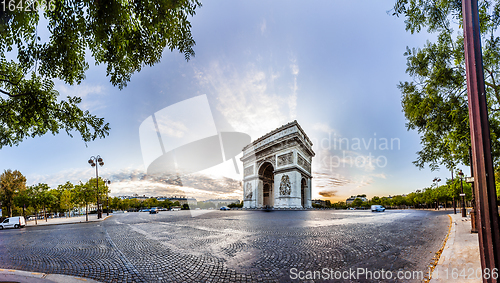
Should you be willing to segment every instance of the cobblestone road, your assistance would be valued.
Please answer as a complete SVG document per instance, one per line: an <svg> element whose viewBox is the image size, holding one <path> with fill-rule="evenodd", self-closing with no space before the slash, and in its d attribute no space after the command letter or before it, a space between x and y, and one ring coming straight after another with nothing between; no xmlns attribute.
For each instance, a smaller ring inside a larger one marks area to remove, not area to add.
<svg viewBox="0 0 500 283"><path fill-rule="evenodd" d="M155 216L145 213L118 214L102 222L14 229L0 231L0 267L50 273L57 273L90 278L104 282L296 282L307 280L290 280L300 275L299 271L322 271L325 267L330 271L345 271L366 268L370 271L384 270L394 271L428 271L427 266L437 250L441 247L448 229L449 220L444 212L406 210L375 213L367 211L281 211L271 212L249 211L215 211L194 217L187 211L161 212ZM394 278L388 282L418 282L422 280L400 280ZM308 274L302 272L302 279ZM317 282L328 282L323 280L313 280ZM205 211L193 211L200 214Z"/></svg>

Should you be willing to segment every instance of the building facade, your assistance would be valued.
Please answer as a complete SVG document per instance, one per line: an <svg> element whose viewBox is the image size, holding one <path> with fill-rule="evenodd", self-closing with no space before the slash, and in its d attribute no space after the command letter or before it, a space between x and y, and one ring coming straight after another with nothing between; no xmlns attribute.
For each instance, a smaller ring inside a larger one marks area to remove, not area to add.
<svg viewBox="0 0 500 283"><path fill-rule="evenodd" d="M311 208L312 160L315 154L312 148L312 143L298 123L293 121L261 137L245 147L243 153L242 161L244 170L243 184L244 200L244 208L263 208L267 207L282 208Z"/></svg>

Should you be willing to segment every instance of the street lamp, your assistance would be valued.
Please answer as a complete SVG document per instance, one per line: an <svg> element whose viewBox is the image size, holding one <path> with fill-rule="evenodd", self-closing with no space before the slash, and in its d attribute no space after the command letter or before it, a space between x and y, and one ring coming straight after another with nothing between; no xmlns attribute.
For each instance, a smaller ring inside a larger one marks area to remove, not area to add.
<svg viewBox="0 0 500 283"><path fill-rule="evenodd" d="M107 216L109 216L109 203L108 186L111 182L110 180L106 179L104 179L104 182L106 186L106 190L107 204Z"/></svg>
<svg viewBox="0 0 500 283"><path fill-rule="evenodd" d="M98 154L97 157L91 156L88 162L91 166L96 168L96 181L97 187L96 185L97 191L97 217L98 219L102 218L102 214L100 208L100 196L98 186L98 168L97 163L99 166L103 166L104 164L103 160Z"/></svg>
<svg viewBox="0 0 500 283"><path fill-rule="evenodd" d="M466 217L465 199L465 195L463 189L463 187L462 178L464 174L463 173L461 169L458 174L460 178L461 184L461 194L460 194L462 201L462 217Z"/></svg>

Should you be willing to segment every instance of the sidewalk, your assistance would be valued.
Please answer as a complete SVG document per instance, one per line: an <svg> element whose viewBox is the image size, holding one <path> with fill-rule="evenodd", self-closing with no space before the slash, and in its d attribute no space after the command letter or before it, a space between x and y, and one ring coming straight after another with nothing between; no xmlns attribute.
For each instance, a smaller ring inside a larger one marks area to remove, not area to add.
<svg viewBox="0 0 500 283"><path fill-rule="evenodd" d="M94 283L98 283L100 282L90 279L84 278L65 275L55 274L51 274L32 272L16 270L4 269L0 269L0 282L11 282L34 283L48 283L52 282L57 283L80 283L85 282Z"/></svg>
<svg viewBox="0 0 500 283"><path fill-rule="evenodd" d="M483 282L481 279L481 266L479 250L478 233L471 234L471 227L470 214L464 219L458 209L456 214L451 213L451 227L447 242L439 259L438 263L433 272L432 277L430 282L434 283L439 282Z"/></svg>
<svg viewBox="0 0 500 283"><path fill-rule="evenodd" d="M81 223L85 223L86 221L86 216L84 215L82 216L72 217L68 217L48 218L46 222L45 219L43 219L37 220L38 225L35 225L35 220L32 220L26 221L26 227L32 227L48 225L72 224ZM112 213L108 216L105 215L107 214L103 214L103 218L99 219L97 219L97 214L89 214L88 217L88 222L93 222L102 221L112 216Z"/></svg>
<svg viewBox="0 0 500 283"><path fill-rule="evenodd" d="M71 276L58 274L50 274L17 270L5 269L0 269L0 282L47 283L53 282L56 283L81 283L83 282L96 283L100 282L91 279ZM64 218L66 217L50 218L46 221L43 219L38 221L38 225L35 225L35 220L26 221L26 227L32 227L50 225L57 225L68 224L85 223L86 217L85 216L72 217ZM97 219L97 214L91 214L88 218L89 222L93 222L102 221L112 216L113 215L107 216L103 213L103 218Z"/></svg>

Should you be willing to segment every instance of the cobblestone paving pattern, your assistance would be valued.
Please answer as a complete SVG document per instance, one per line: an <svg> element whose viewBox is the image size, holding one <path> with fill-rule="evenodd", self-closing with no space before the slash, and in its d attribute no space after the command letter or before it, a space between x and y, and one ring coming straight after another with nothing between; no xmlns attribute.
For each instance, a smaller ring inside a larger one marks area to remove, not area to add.
<svg viewBox="0 0 500 283"><path fill-rule="evenodd" d="M40 272L65 274L90 278L104 282L300 282L290 279L290 269L295 267L297 271L320 271L324 268L337 271L361 268L373 271L384 269L394 271L428 271L427 265L441 245L447 232L448 218L445 212L405 210L372 213L368 211L278 211L272 212L250 211L214 211L194 217L187 211L164 212L154 215L143 213L118 214L102 222L14 229L0 231L0 267ZM408 282L413 280L402 280L392 279L383 282ZM313 280L317 282L328 282L323 280Z"/></svg>

